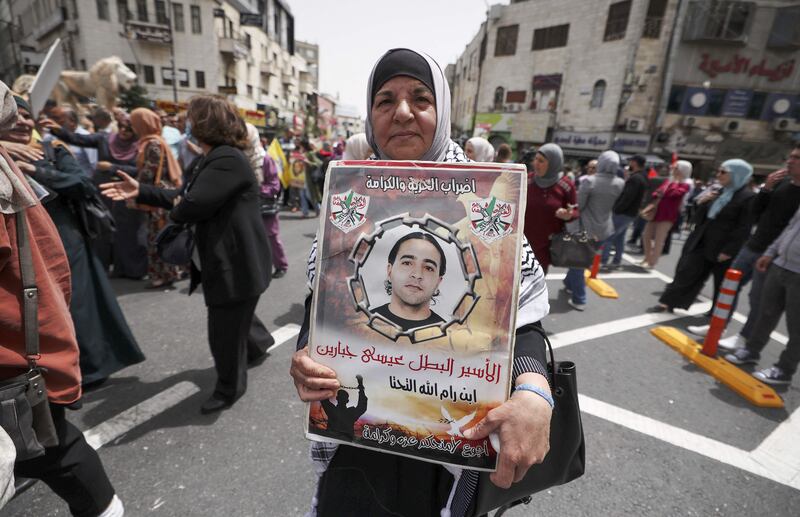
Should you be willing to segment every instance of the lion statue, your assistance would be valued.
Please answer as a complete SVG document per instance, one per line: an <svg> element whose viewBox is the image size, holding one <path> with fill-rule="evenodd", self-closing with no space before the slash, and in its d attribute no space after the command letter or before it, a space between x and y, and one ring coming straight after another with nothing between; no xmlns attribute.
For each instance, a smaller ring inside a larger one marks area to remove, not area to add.
<svg viewBox="0 0 800 517"><path fill-rule="evenodd" d="M116 102L121 89L127 89L134 85L137 78L136 74L127 67L118 56L111 56L97 61L88 71L77 71L67 70L61 72L60 79L51 94L51 98L59 104L70 104L77 108L79 107L79 97L94 97L98 105L110 109L116 108ZM27 97L33 82L33 76L27 75L22 75L15 81L13 89L17 93Z"/></svg>

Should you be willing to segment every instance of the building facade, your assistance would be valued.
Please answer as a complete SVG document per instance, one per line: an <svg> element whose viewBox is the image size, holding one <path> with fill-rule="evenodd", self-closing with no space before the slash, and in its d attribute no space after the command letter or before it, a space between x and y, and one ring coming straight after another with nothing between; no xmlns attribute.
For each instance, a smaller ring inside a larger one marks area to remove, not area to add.
<svg viewBox="0 0 800 517"><path fill-rule="evenodd" d="M775 166L797 127L798 58L799 2L775 0L750 1L708 0L515 0L509 5L491 6L486 21L454 65L452 110L455 133L484 134L496 145L502 142L512 143L517 151L549 141L560 144L568 157L585 159L611 148L624 154L645 153L653 164L674 153L695 161L701 170L746 145L774 157L768 160L754 153L741 156L766 169ZM776 141L782 144L769 146L747 143Z"/></svg>
<svg viewBox="0 0 800 517"><path fill-rule="evenodd" d="M280 0L0 0L0 14L13 29L6 38L13 38L16 52L0 51L0 70L7 82L23 72L34 74L50 45L58 38L62 39L66 67L84 71L101 58L117 55L137 74L139 84L147 89L149 97L164 106L183 103L197 93L218 93L226 96L240 108L253 115L247 119L263 127L277 125L280 119L284 126L295 127L298 112L303 117L312 91L307 78L307 61L295 53L293 16L285 3Z"/></svg>

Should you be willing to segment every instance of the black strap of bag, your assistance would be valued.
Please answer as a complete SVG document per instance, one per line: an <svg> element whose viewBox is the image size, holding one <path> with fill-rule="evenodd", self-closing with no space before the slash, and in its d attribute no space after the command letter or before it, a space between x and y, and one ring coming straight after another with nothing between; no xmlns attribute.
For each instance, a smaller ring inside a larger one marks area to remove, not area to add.
<svg viewBox="0 0 800 517"><path fill-rule="evenodd" d="M16 227L18 246L19 263L22 281L23 305L23 326L26 349L26 356L30 369L36 368L36 362L39 358L38 308L38 288L36 284L35 276L25 214L25 210L21 210L16 215Z"/></svg>
<svg viewBox="0 0 800 517"><path fill-rule="evenodd" d="M543 329L531 326L531 329L539 333L546 343L550 359L548 374L555 405L551 418L550 431L550 449L542 463L531 467L521 481L514 483L507 489L499 488L490 481L490 473L480 472L477 491L469 515L480 516L497 509L495 516L501 515L511 507L530 502L532 494L559 485L569 482L583 475L585 468L585 445L578 397L575 365L571 362L556 362L551 344Z"/></svg>

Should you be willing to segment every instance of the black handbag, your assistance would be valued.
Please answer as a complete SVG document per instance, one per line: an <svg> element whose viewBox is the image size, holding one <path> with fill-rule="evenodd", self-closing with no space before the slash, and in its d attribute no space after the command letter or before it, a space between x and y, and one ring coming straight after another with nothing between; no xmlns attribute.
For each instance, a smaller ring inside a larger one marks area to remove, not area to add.
<svg viewBox="0 0 800 517"><path fill-rule="evenodd" d="M557 234L551 235L550 252L551 261L552 265L559 267L580 268L587 268L591 266L598 249L598 245L597 241L589 237L588 233L584 230L573 232L565 231Z"/></svg>
<svg viewBox="0 0 800 517"><path fill-rule="evenodd" d="M495 516L499 516L513 506L530 503L531 494L569 482L583 475L585 468L585 445L578 396L575 364L567 361L555 362L551 343L542 329L534 328L546 341L550 357L548 373L555 403L550 425L550 449L543 462L530 468L522 480L505 489L496 486L490 479L490 473L480 472L474 516L480 516L499 508Z"/></svg>
<svg viewBox="0 0 800 517"><path fill-rule="evenodd" d="M75 204L75 211L86 236L93 240L101 236L110 234L116 232L116 224L111 212L107 206L96 192L94 192Z"/></svg>
<svg viewBox="0 0 800 517"><path fill-rule="evenodd" d="M0 382L0 425L11 438L16 450L17 462L44 455L46 447L53 447L59 443L49 405L45 383L41 370L37 365L39 354L38 311L38 295L25 220L25 213L24 209L16 214L16 228L22 284L23 313L22 317L27 359L30 368L27 373Z"/></svg>
<svg viewBox="0 0 800 517"><path fill-rule="evenodd" d="M193 227L187 224L171 223L165 226L158 234L155 239L156 249L157 254L164 262L174 265L186 265L190 263L195 245Z"/></svg>

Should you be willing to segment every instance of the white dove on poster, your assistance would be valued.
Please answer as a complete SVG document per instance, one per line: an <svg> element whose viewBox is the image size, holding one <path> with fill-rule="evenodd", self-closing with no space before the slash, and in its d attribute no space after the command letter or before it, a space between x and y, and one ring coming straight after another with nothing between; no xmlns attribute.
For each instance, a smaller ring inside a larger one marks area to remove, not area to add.
<svg viewBox="0 0 800 517"><path fill-rule="evenodd" d="M474 411L470 414L458 420L456 420L452 417L444 406L440 407L443 418L442 422L450 425L450 428L447 432L448 435L455 436L462 436L460 428L470 422L474 417L477 411Z"/></svg>

